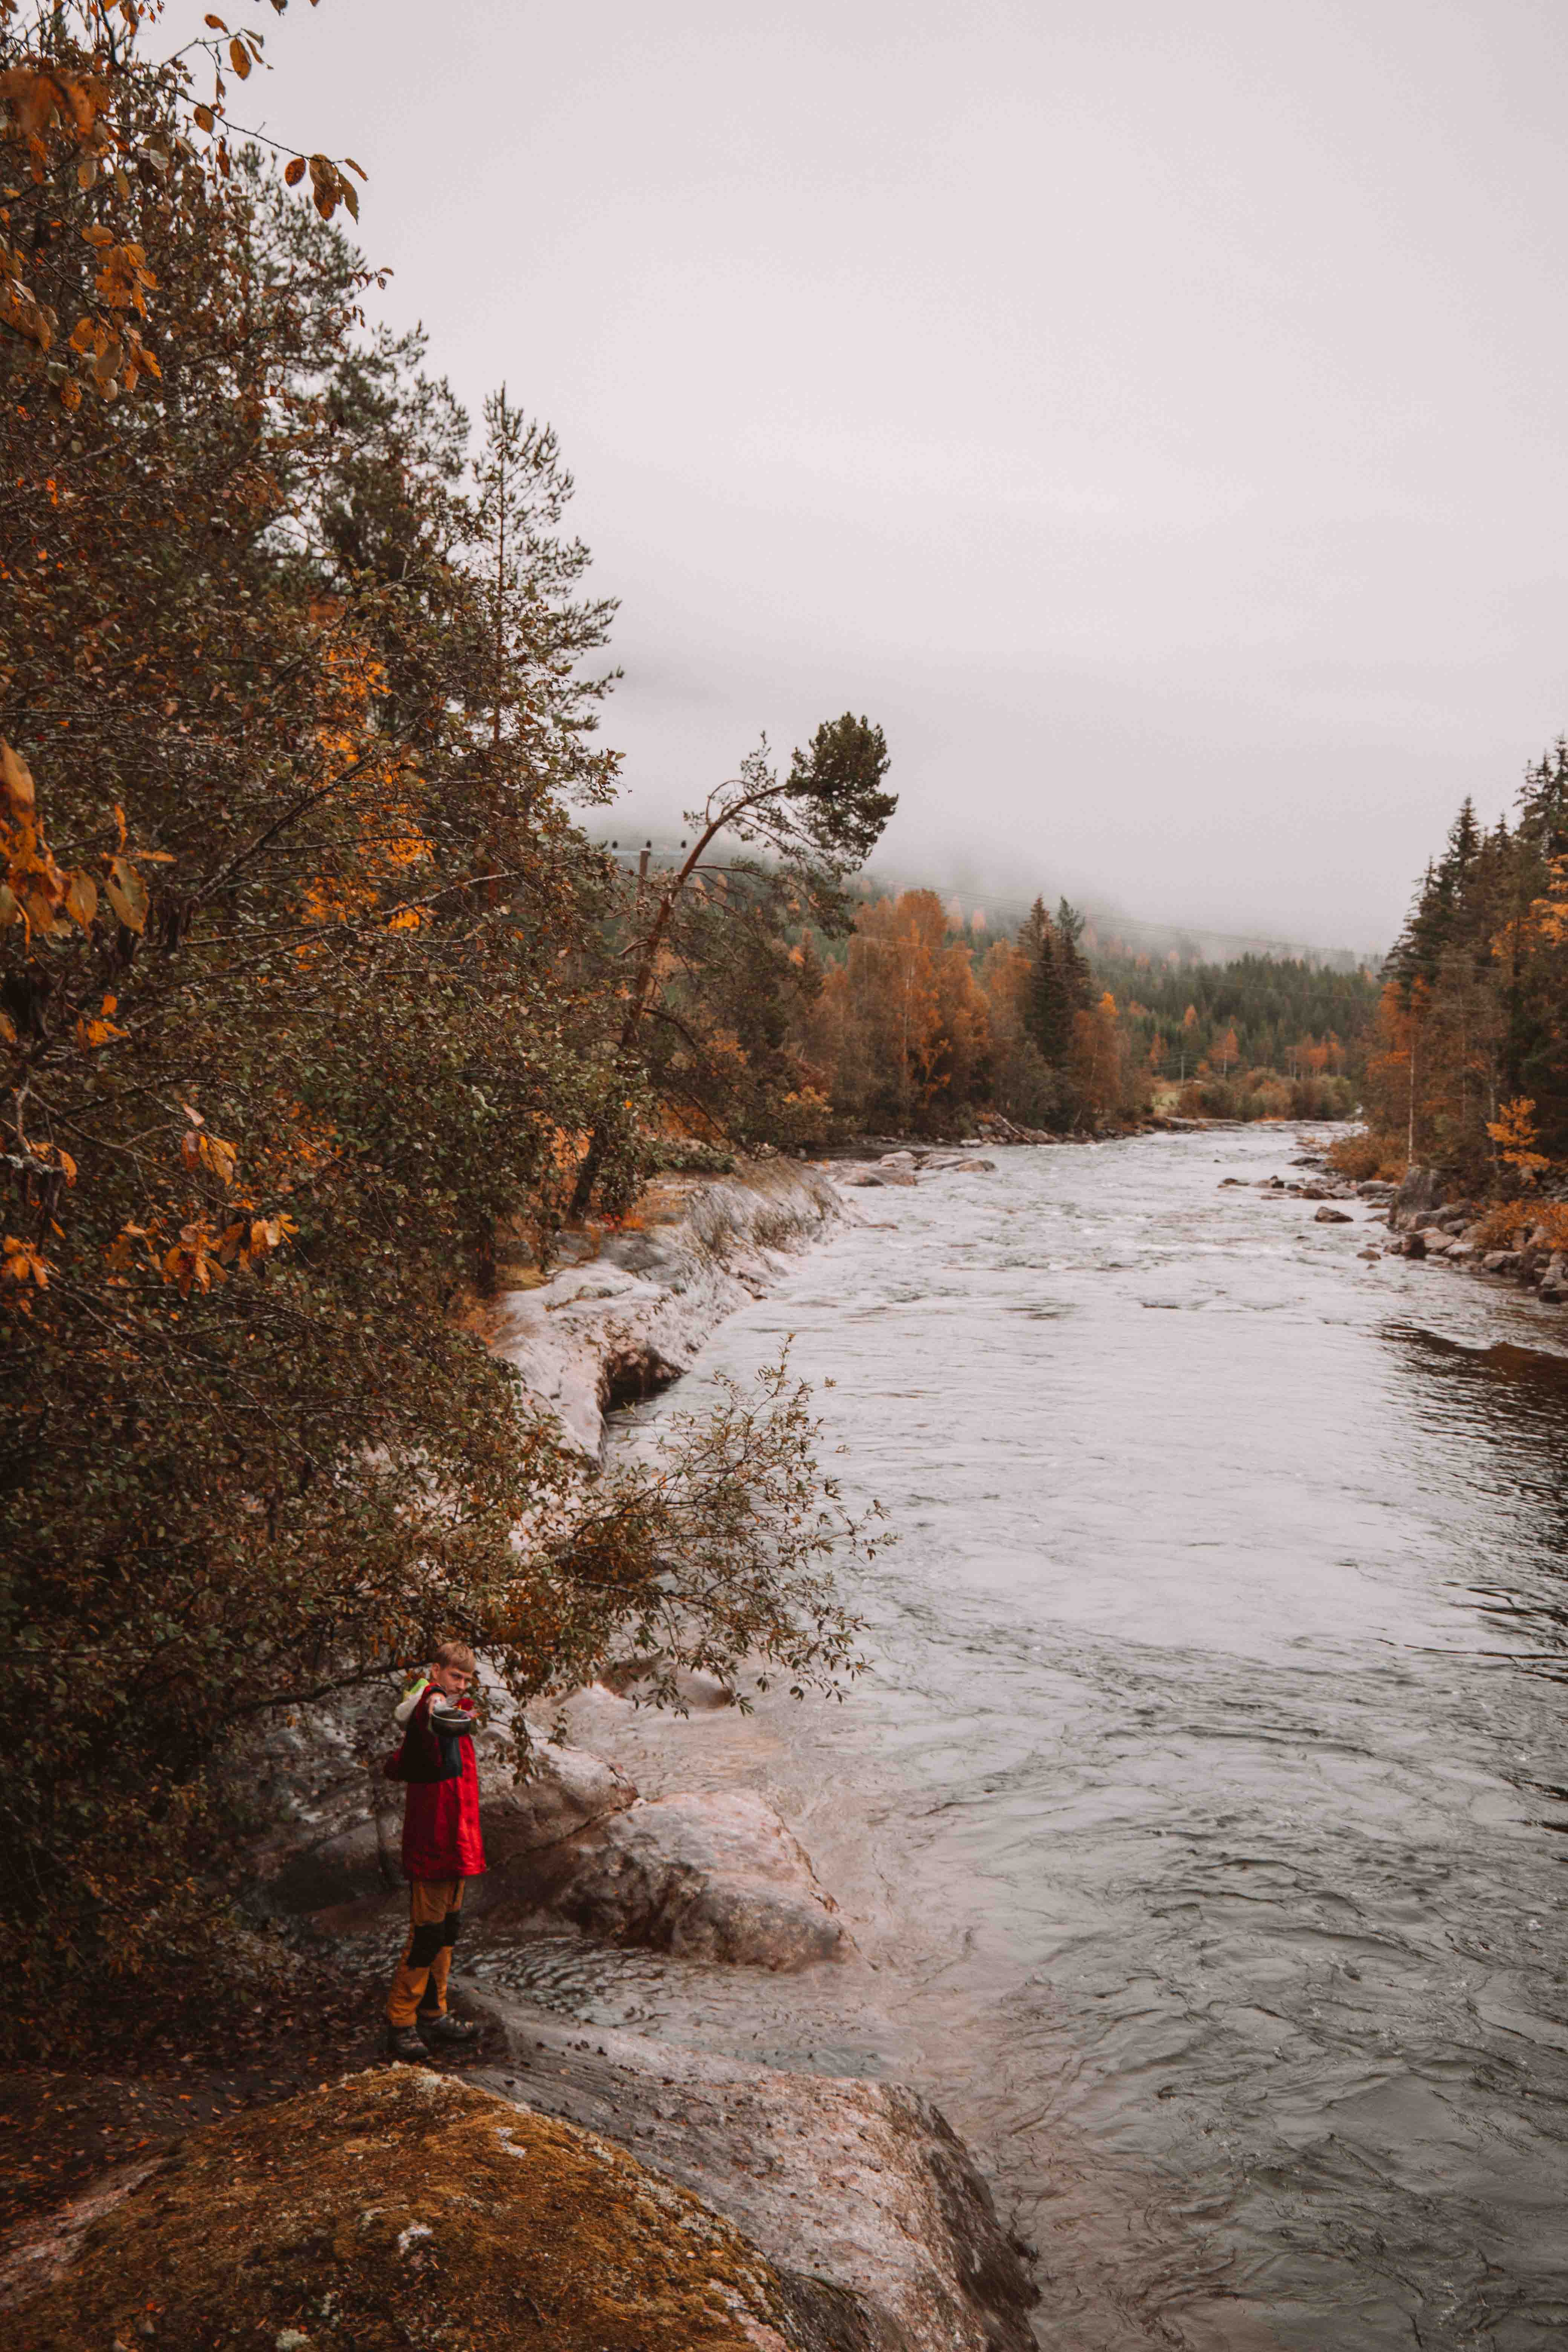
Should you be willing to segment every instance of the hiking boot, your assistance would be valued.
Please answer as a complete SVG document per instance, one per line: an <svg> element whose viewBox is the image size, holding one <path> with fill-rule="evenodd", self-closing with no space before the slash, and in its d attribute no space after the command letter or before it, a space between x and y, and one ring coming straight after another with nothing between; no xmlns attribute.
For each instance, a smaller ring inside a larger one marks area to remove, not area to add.
<svg viewBox="0 0 1568 2352"><path fill-rule="evenodd" d="M455 2017L448 2013L440 2013L426 2022L421 2021L421 2030L426 2043L456 2047L471 2045L479 2040L480 2028L475 2021Z"/></svg>
<svg viewBox="0 0 1568 2352"><path fill-rule="evenodd" d="M424 2064L428 2055L426 2046L412 2026L388 2025L385 2041L386 2054L391 2058L406 2063Z"/></svg>

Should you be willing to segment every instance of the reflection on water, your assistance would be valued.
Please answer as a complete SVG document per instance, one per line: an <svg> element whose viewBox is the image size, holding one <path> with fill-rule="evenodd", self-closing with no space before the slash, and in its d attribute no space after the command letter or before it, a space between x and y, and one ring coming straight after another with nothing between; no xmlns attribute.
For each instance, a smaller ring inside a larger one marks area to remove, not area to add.
<svg viewBox="0 0 1568 2352"><path fill-rule="evenodd" d="M1496 1496L1496 1507L1511 1517L1517 1502L1524 1507L1534 1538L1546 1529L1547 1581L1532 1579L1524 1591L1511 1579L1498 1586L1478 1586L1483 1615L1494 1620L1521 1669L1568 1685L1568 1357L1507 1340L1482 1346L1467 1345L1433 1331L1395 1326L1394 1333L1413 1350L1413 1369L1438 1417L1445 1417L1455 1440L1471 1439L1479 1450L1472 1475ZM1559 1801L1568 1790L1525 1777L1521 1784ZM1544 1826L1564 1828L1568 1823L1549 1821Z"/></svg>
<svg viewBox="0 0 1568 2352"><path fill-rule="evenodd" d="M718 1336L707 1365L745 1374L795 1332L797 1368L839 1385L822 1400L853 1491L885 1501L903 1538L861 1582L876 1667L848 1705L661 1723L608 1698L584 1702L578 1735L613 1748L648 1790L751 1780L791 1819L851 1920L865 1963L783 1980L551 1943L484 1954L493 1979L583 2016L825 2071L897 2072L932 2092L975 2146L1041 2253L1043 2346L1544 2347L1568 2319L1568 1989L1563 1966L1562 1650L1568 1318L1429 1265L1359 1259L1360 1226L1315 1225L1310 1206L1218 1183L1284 1168L1294 1136L1256 1130L1003 1156L995 1174L897 1194L894 1230L846 1232Z"/></svg>

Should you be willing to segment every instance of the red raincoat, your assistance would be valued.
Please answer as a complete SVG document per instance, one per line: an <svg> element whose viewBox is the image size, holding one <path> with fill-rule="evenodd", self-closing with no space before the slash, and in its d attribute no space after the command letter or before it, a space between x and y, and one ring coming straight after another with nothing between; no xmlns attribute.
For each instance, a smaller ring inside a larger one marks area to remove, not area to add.
<svg viewBox="0 0 1568 2352"><path fill-rule="evenodd" d="M486 1873L480 1825L478 1774L471 1738L463 1738L454 1742L462 1758L460 1777L406 1781L401 1861L405 1876L412 1880L443 1881ZM433 1686L423 1694L405 1728L405 1746L438 1752L439 1744L426 1721L431 1702L437 1695ZM466 1712L473 1712L471 1700L466 1696L459 1702Z"/></svg>

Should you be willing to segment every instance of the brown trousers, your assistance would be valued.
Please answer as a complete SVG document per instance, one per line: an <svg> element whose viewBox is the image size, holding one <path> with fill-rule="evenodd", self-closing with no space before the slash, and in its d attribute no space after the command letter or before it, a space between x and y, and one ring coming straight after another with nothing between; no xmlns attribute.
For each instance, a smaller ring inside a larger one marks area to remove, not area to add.
<svg viewBox="0 0 1568 2352"><path fill-rule="evenodd" d="M394 2027L412 2027L422 2007L426 2015L446 2012L448 1979L453 1948L458 1933L464 1883L461 1877L447 1881L410 1881L410 1926L407 1942L389 1994L387 2018Z"/></svg>

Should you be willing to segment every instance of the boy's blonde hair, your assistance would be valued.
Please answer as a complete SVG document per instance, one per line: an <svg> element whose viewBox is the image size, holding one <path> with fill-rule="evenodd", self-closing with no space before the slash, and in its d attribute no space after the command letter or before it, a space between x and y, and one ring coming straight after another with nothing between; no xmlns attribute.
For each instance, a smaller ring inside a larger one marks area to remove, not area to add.
<svg viewBox="0 0 1568 2352"><path fill-rule="evenodd" d="M469 1646L458 1641L447 1641L438 1645L434 1653L433 1663L438 1666L454 1669L473 1675L478 1671L475 1654Z"/></svg>

